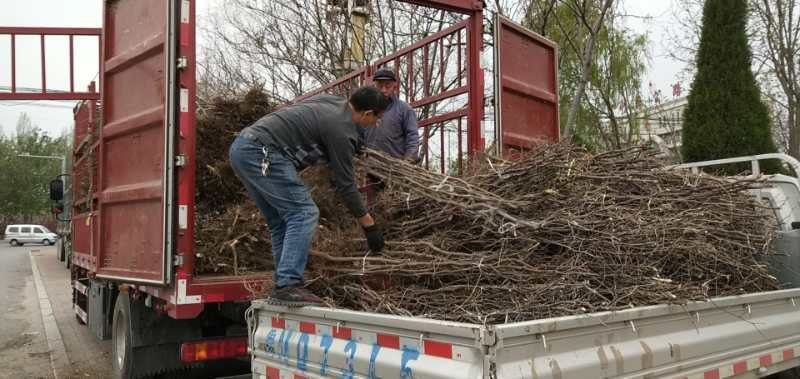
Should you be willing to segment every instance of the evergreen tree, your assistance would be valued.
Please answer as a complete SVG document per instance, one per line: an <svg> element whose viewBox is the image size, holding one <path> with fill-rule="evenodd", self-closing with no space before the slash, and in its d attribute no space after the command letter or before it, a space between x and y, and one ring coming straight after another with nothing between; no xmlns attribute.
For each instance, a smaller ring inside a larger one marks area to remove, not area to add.
<svg viewBox="0 0 800 379"><path fill-rule="evenodd" d="M685 110L682 141L682 154L685 161L689 162L777 152L771 135L769 114L766 105L762 102L757 84L751 68L751 53L746 34L747 5L746 0L705 0L703 14L701 40L696 59L697 70ZM749 165L738 165L722 171L731 174L747 169ZM775 172L778 166L774 161L762 168L769 172Z"/></svg>

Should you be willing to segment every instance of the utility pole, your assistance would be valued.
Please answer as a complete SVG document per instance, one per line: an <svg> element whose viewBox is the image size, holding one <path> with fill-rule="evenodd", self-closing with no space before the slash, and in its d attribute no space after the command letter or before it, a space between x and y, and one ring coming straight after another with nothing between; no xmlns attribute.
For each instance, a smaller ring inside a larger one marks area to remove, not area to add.
<svg viewBox="0 0 800 379"><path fill-rule="evenodd" d="M365 44L366 28L370 15L370 0L330 0L328 3L330 13L335 14L342 14L347 18L349 27L346 31L346 40L350 43L343 46L342 63L338 68L337 77L342 76L362 66L365 62Z"/></svg>

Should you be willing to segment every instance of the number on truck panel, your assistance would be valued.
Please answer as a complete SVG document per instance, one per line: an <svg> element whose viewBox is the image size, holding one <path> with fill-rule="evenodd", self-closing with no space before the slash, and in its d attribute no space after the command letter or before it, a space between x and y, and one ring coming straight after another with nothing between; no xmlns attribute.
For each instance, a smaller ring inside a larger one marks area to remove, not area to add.
<svg viewBox="0 0 800 379"><path fill-rule="evenodd" d="M403 348L402 351L401 369L400 376L401 379L412 379L413 375L412 371L410 367L408 367L408 363L413 360L417 360L419 357L419 351L411 349Z"/></svg>
<svg viewBox="0 0 800 379"><path fill-rule="evenodd" d="M307 372L309 368L309 343L317 343L315 338L319 338L319 347L322 351L321 361L312 361L319 364L319 376L334 376L341 379L353 379L356 375L356 359L360 359L358 355L359 342L351 338L335 338L330 334L318 334L297 331L290 329L270 329L267 333L265 339L265 351L277 355L276 360L287 366L295 366L300 372ZM384 346L376 341L371 345L367 377L373 379L378 377L377 360L384 347L390 350L386 353L396 358L398 351L400 354L399 371L396 376L405 379L413 379L413 372L410 363L419 359L421 353L417 349L404 346L397 348ZM330 352L336 339L345 345L336 345L343 350L345 362L342 368L330 369ZM292 363L291 352L295 352L296 364ZM291 347L294 336L297 336L296 346ZM363 351L362 356L367 352Z"/></svg>
<svg viewBox="0 0 800 379"><path fill-rule="evenodd" d="M375 343L374 345L373 343L372 349L369 366L368 377L371 379L376 378L376 363L377 357L380 351L381 347L379 344Z"/></svg>
<svg viewBox="0 0 800 379"><path fill-rule="evenodd" d="M289 343L294 332L293 330L284 330L281 334L280 339L281 347L279 355L284 362L287 366L290 364L289 359Z"/></svg>
<svg viewBox="0 0 800 379"><path fill-rule="evenodd" d="M348 371L347 373L344 373L344 378L348 379L352 379L354 372L355 374L354 365L354 359L356 352L357 348L357 344L355 340L350 340L345 347L345 353L350 353L347 357L346 364Z"/></svg>
<svg viewBox="0 0 800 379"><path fill-rule="evenodd" d="M270 330L266 338L266 345L265 347L267 352L274 353L275 353L276 349L275 348L275 339L277 332L273 329L271 330Z"/></svg>
<svg viewBox="0 0 800 379"><path fill-rule="evenodd" d="M309 337L307 333L302 333L300 337L298 342L296 356L297 354L297 365L298 369L305 372L307 369L308 351L308 347Z"/></svg>
<svg viewBox="0 0 800 379"><path fill-rule="evenodd" d="M320 346L323 348L323 359L321 364L320 375L326 375L328 363L328 354L333 342L333 337L327 334L322 335Z"/></svg>

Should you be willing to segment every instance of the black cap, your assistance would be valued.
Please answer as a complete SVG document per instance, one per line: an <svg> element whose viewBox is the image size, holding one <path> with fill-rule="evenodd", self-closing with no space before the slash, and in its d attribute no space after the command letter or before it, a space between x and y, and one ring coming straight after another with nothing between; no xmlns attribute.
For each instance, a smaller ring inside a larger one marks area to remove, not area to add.
<svg viewBox="0 0 800 379"><path fill-rule="evenodd" d="M381 80L386 80L397 81L396 75L393 71L388 69L384 67L379 69L374 73L373 78L374 81Z"/></svg>

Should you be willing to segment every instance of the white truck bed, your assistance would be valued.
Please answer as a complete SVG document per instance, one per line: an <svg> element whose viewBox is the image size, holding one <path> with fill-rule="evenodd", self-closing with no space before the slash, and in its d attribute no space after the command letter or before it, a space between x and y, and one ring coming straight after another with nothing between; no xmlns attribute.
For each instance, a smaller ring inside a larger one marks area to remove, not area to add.
<svg viewBox="0 0 800 379"><path fill-rule="evenodd" d="M696 378L759 377L800 365L800 288L720 298L683 305L661 305L500 325L478 325L314 307L291 309L269 305L262 301L254 301L249 315L253 378L309 378L332 377L357 378L534 378L538 379L633 378Z"/></svg>
<svg viewBox="0 0 800 379"><path fill-rule="evenodd" d="M289 309L255 301L248 314L253 379L341 377L345 378L510 378L555 379L620 378L665 378L684 379L757 378L800 366L800 288L747 294L680 305L660 305L499 325L478 325L314 307ZM769 257L779 281L794 287L800 287L800 178L800 162L784 154L767 154L680 165L670 168L696 171L724 164L750 162L752 176L761 175L759 161L777 159L794 171L794 176L772 175L766 179L773 186L753 191L753 195L769 204L775 211L779 227L776 247L784 254Z"/></svg>

